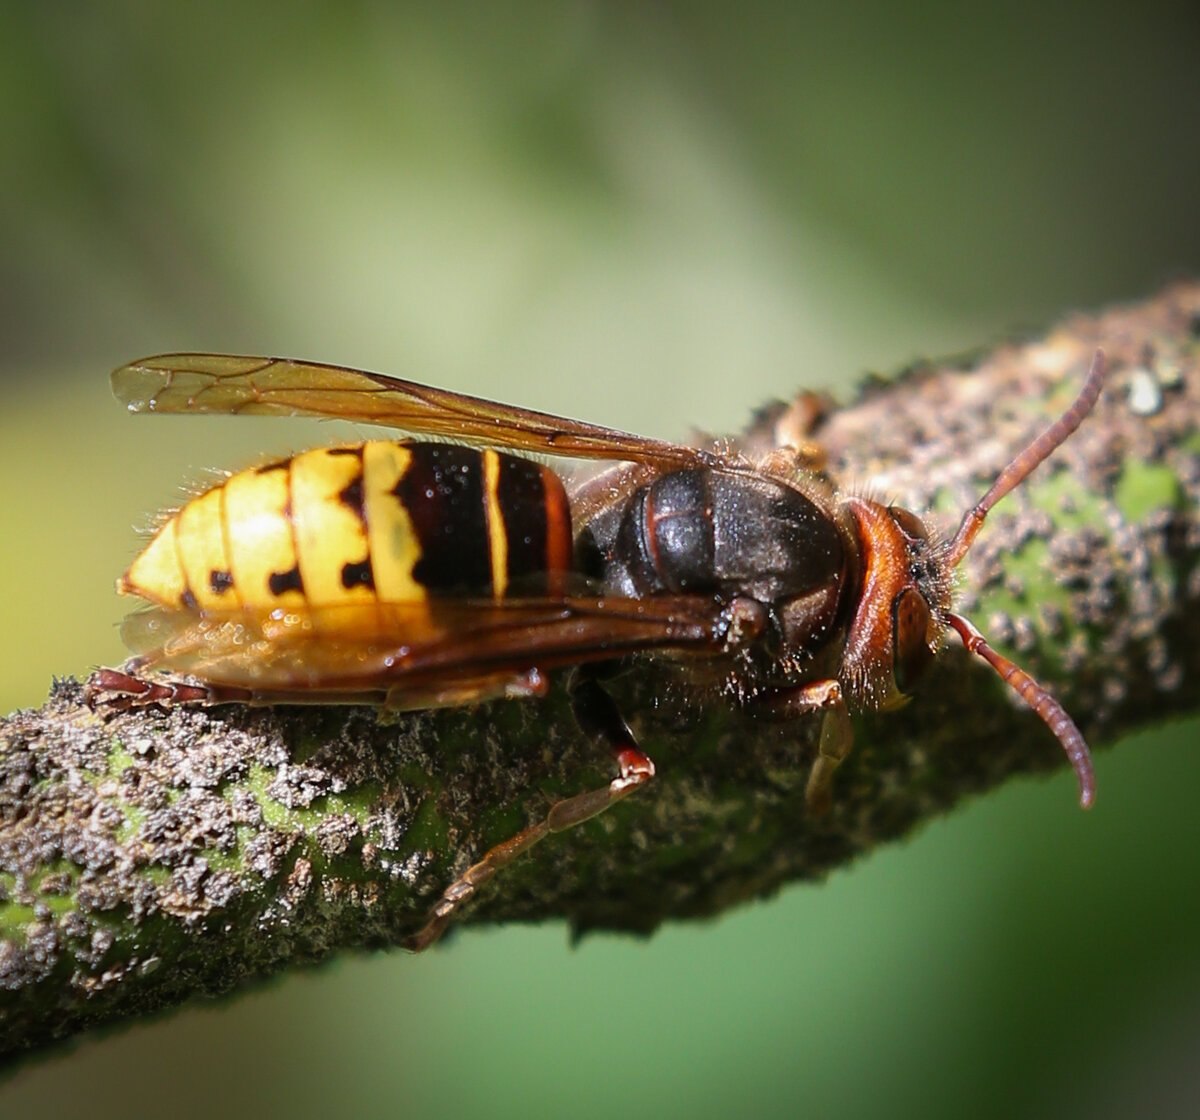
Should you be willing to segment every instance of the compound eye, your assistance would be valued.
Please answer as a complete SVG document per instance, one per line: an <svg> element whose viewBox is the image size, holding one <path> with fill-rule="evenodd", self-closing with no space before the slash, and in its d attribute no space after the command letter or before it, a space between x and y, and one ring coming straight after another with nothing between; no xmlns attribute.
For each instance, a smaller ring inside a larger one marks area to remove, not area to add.
<svg viewBox="0 0 1200 1120"><path fill-rule="evenodd" d="M928 539L928 530L920 517L908 510L897 506L891 506L888 511L893 519L900 528L910 539L923 541Z"/></svg>
<svg viewBox="0 0 1200 1120"><path fill-rule="evenodd" d="M931 624L931 612L927 600L917 589L909 587L903 590L894 598L892 606L894 645L894 679L899 690L907 695L934 657L929 635Z"/></svg>

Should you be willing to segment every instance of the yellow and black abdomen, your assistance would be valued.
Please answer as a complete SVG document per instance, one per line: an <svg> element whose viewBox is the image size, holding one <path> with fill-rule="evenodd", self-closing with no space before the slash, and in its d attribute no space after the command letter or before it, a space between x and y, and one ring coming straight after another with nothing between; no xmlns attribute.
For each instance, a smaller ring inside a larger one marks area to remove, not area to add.
<svg viewBox="0 0 1200 1120"><path fill-rule="evenodd" d="M490 449L478 450L451 444L378 440L349 446L318 449L236 474L188 503L164 524L118 584L119 589L168 608L191 611L268 610L287 605L317 607L370 602L405 603L442 595L546 595L560 589L573 561L569 504L559 477L538 463Z"/></svg>

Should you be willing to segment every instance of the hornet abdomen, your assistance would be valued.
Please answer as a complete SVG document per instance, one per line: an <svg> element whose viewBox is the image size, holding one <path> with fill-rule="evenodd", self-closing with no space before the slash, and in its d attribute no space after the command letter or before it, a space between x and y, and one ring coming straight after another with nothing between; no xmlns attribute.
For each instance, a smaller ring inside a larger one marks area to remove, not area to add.
<svg viewBox="0 0 1200 1120"><path fill-rule="evenodd" d="M546 595L571 567L572 535L568 500L559 477L545 467L518 456L442 443L378 440L347 446L318 449L237 473L188 503L162 526L119 583L119 589L168 608L190 610L272 609L292 605L319 607L371 602L408 603L443 594L476 595L499 599L513 593Z"/></svg>

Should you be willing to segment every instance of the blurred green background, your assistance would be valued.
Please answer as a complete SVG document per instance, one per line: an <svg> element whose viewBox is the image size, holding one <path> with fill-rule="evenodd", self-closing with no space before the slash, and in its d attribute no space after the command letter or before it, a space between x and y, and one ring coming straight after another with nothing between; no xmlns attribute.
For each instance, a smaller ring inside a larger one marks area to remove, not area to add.
<svg viewBox="0 0 1200 1120"><path fill-rule="evenodd" d="M1139 296L1200 265L1200 14L1182 4L748 6L614 3L192 5L6 3L0 10L0 479L5 638L0 710L42 702L50 677L120 658L112 581L135 549L134 529L206 472L324 439L331 429L299 422L128 419L108 396L106 371L131 357L170 349L282 353L359 365L667 437L740 427L753 406L804 385L846 386L863 372L990 341L1078 309ZM573 950L562 927L471 932L421 959L392 954L346 958L223 1005L199 1007L82 1045L0 1084L2 1116L574 1116L1185 1116L1200 1108L1200 880L1195 723L1102 755L1098 809L1077 812L1070 777L1015 783L849 871L705 926L669 928L647 942L595 936Z"/></svg>

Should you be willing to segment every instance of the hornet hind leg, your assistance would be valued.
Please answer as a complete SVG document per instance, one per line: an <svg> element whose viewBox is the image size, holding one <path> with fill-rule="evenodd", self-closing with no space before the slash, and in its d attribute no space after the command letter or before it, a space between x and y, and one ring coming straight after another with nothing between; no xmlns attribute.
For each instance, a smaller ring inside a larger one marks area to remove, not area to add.
<svg viewBox="0 0 1200 1120"><path fill-rule="evenodd" d="M422 928L403 943L414 952L423 950L436 942L461 906L500 871L519 856L550 835L563 832L592 818L650 781L656 772L653 762L638 746L632 732L612 699L590 672L577 671L568 685L575 717L582 729L605 744L613 754L619 774L605 786L578 794L554 803L543 819L492 847L445 890Z"/></svg>

